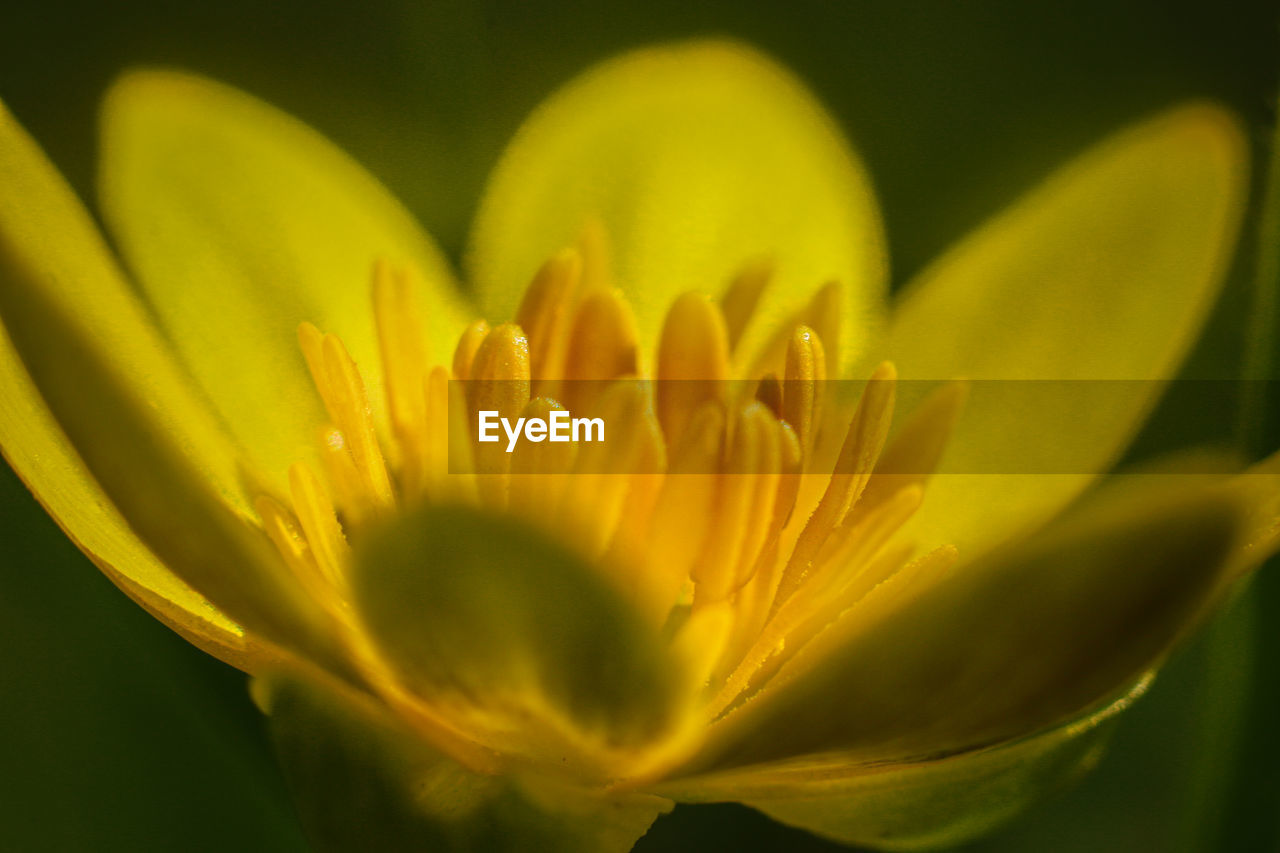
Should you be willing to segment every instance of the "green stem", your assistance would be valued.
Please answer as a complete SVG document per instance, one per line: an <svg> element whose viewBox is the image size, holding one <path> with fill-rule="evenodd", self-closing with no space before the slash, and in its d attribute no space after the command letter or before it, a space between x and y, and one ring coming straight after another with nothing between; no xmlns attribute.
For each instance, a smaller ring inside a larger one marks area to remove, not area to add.
<svg viewBox="0 0 1280 853"><path fill-rule="evenodd" d="M1227 782L1226 810L1219 825L1217 849L1270 850L1280 845L1280 827L1273 818L1278 805L1276 793L1280 788L1280 733L1275 722L1280 716L1280 632L1274 628L1280 615L1280 575L1274 562L1256 574L1242 604L1254 607L1254 639L1251 657L1248 713L1239 732L1235 771ZM1280 125L1274 130L1259 218L1252 304L1247 322L1243 370L1244 383L1238 427L1239 446L1249 460L1277 450L1268 444L1267 425L1275 413L1269 410L1268 391L1277 383L1277 325L1280 321Z"/></svg>
<svg viewBox="0 0 1280 853"><path fill-rule="evenodd" d="M1249 315L1246 319L1243 376L1245 380L1238 425L1241 450L1251 459L1275 448L1264 447L1264 426L1268 419L1267 406L1267 393L1270 382L1279 378L1273 375L1276 355L1276 328L1280 318L1280 125L1274 130L1259 218L1253 296Z"/></svg>

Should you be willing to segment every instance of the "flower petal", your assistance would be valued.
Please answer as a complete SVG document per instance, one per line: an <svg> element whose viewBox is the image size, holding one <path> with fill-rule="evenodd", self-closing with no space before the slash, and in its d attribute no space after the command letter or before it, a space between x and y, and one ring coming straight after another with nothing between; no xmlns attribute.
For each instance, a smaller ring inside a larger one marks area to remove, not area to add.
<svg viewBox="0 0 1280 853"><path fill-rule="evenodd" d="M667 731L673 721L678 672L660 640L631 605L582 559L511 519L458 507L422 508L358 548L352 582L356 607L375 643L410 691L433 702L476 707L489 716L511 713L521 718L517 741L543 725L554 739L556 726L568 723L567 738L581 737L585 748L633 748ZM509 748L522 749L530 745L520 741Z"/></svg>
<svg viewBox="0 0 1280 853"><path fill-rule="evenodd" d="M642 339L656 342L662 319L675 296L690 289L718 293L750 262L771 258L775 273L759 304L759 315L777 324L805 306L819 286L832 279L843 284L841 313L855 328L868 327L879 317L886 279L885 245L877 208L866 174L831 118L796 79L770 59L733 42L703 41L640 50L605 62L563 87L530 116L492 173L472 234L469 268L481 306L496 318L512 317L520 294L541 264L560 248L574 244L590 222L603 223L610 246L614 279L632 302ZM774 329L755 324L744 338L743 351L757 350Z"/></svg>
<svg viewBox="0 0 1280 853"><path fill-rule="evenodd" d="M1112 727L1110 720L1143 692L1148 678L1100 711L1038 735L991 748L928 761L870 766L839 753L803 757L663 783L654 790L681 802L743 802L780 821L849 844L889 850L934 849L956 845L987 832L1043 796L1069 783L1096 764Z"/></svg>
<svg viewBox="0 0 1280 853"><path fill-rule="evenodd" d="M253 692L269 718L272 736L306 831L318 849L328 851L404 850L459 851L580 851L584 853L626 853L659 814L671 810L671 801L639 793L606 796L573 788L545 777L524 784L518 777L478 774L443 755L380 709L354 695L285 674L275 674L254 681Z"/></svg>
<svg viewBox="0 0 1280 853"><path fill-rule="evenodd" d="M376 180L309 128L248 95L198 77L175 72L141 71L126 75L113 86L103 107L100 194L105 220L184 362L257 463L280 477L290 464L313 451L315 430L325 420L296 341L296 328L304 320L341 337L361 369L372 370L379 363L372 308L371 274L378 258L416 270L431 354L445 364L466 318L445 260L404 210ZM382 418L381 382L368 382L375 414Z"/></svg>
<svg viewBox="0 0 1280 853"><path fill-rule="evenodd" d="M89 473L52 416L24 368L5 331L0 327L0 422L0 450L9 464L67 535L115 585L174 630L200 648L244 670L270 655L257 638L245 637L243 630L167 568L136 536Z"/></svg>
<svg viewBox="0 0 1280 853"><path fill-rule="evenodd" d="M220 430L121 277L88 216L63 180L6 112L0 118L0 314L11 345L3 348L6 387L3 430L5 453L80 543L131 581L125 591L141 588L143 601L162 609L165 619L204 637L204 621L213 626L211 641L236 646L220 632L235 632L231 620L261 639L325 657L330 645L320 617L289 582L264 536L245 520L246 500L241 485L238 449ZM160 571L159 559L180 582ZM121 516L141 541L120 526Z"/></svg>
<svg viewBox="0 0 1280 853"><path fill-rule="evenodd" d="M838 749L863 762L919 761L996 744L1062 723L1101 701L1151 668L1209 607L1231 579L1243 538L1247 507L1216 478L1157 474L1139 477L1101 496L1031 539L1002 548L894 601L894 595L868 596L788 663L758 695L717 723L699 764L733 766Z"/></svg>
<svg viewBox="0 0 1280 853"><path fill-rule="evenodd" d="M194 454L202 461L201 473L231 500L241 506L233 445L219 433L201 404L186 388L186 377L174 368L170 355L135 300L88 215L58 172L0 103L0 286L7 302L24 287L40 287L47 298L81 317L111 358L119 376L131 379L165 425L182 429ZM266 654L261 644L176 576L137 537L90 474L54 418L10 340L10 332L21 319L0 310L0 447L11 466L68 534L118 586L191 641L226 660L244 666Z"/></svg>
<svg viewBox="0 0 1280 853"><path fill-rule="evenodd" d="M1045 380L1157 380L1128 384L1124 393L1105 393L1106 384L1061 387L1062 392L1038 394L1035 406L1008 407L1006 395L974 395L958 423L941 469L965 473L936 477L915 527L927 540L976 547L1000 541L1016 529L1044 520L1115 462L1193 342L1225 277L1244 200L1247 157L1243 137L1233 118L1211 105L1192 105L1170 111L1115 135L1056 173L1047 182L957 246L919 276L896 307L889 332L889 350L904 379ZM1045 445L1053 447L1063 473L1050 476L1006 475L1019 469L1020 453L1042 453ZM1071 390L1099 391L1084 398Z"/></svg>

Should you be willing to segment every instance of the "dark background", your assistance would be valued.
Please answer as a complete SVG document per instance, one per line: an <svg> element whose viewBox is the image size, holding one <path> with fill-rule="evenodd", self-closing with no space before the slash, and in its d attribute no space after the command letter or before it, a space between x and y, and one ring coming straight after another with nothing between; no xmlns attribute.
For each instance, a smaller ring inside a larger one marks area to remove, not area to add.
<svg viewBox="0 0 1280 853"><path fill-rule="evenodd" d="M1270 3L1112 2L767 2L657 0L629 5L569 0L526 2L225 2L4 0L0 10L0 95L87 198L91 197L96 101L112 75L131 64L163 64L194 69L243 87L302 117L345 147L394 189L450 252L458 253L487 170L524 114L557 85L599 58L655 40L713 34L737 36L766 49L805 78L850 134L869 165L883 205L897 284L1055 165L1119 125L1189 97L1206 96L1225 102L1244 118L1263 163L1276 102L1280 10ZM73 850L304 850L242 676L185 644L118 593L61 534L7 469L0 468L0 851ZM1166 668L1149 695L1124 720L1110 755L1083 785L1048 801L973 849L986 851L1277 850L1280 840L1280 585L1274 564ZM638 850L822 850L830 846L735 806L682 809L658 822ZM1240 373L1253 268L1255 214L1231 283L1187 374L1230 378ZM1176 445L1195 413L1175 399L1164 405L1141 442L1150 447ZM1266 444L1280 444L1274 399Z"/></svg>

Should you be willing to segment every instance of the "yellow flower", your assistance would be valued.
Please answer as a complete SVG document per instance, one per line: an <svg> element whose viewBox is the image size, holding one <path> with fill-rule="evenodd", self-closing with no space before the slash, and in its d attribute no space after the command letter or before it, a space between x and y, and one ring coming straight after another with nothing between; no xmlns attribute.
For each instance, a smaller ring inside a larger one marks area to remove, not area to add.
<svg viewBox="0 0 1280 853"><path fill-rule="evenodd" d="M127 274L62 179L7 113L0 117L0 442L6 458L64 529L119 587L199 646L249 672L309 828L325 846L626 850L673 801L741 801L781 820L844 841L905 848L972 836L1093 760L1105 719L1129 704L1169 649L1233 580L1275 548L1280 499L1274 459L1249 478L1158 475L1100 491L1089 487L1123 449L1194 338L1224 276L1243 203L1245 152L1234 121L1212 105L1183 106L1128 129L1091 150L937 261L887 310L884 242L868 178L833 123L796 80L748 47L711 42L645 50L604 63L558 93L528 120L495 170L477 216L468 258L469 305L440 252L374 180L310 130L247 96L188 74L130 73L108 93L102 120L101 212ZM510 455L470 441L467 418L478 409L543 416L563 404L605 413L614 436L604 449L526 444ZM1135 380L1127 394L1084 412L1070 395L1049 395L1012 416L999 401L946 384L894 419L898 371L912 380ZM980 473L1003 453L1051 445L1068 474ZM825 390L835 376L870 379L854 408Z"/></svg>

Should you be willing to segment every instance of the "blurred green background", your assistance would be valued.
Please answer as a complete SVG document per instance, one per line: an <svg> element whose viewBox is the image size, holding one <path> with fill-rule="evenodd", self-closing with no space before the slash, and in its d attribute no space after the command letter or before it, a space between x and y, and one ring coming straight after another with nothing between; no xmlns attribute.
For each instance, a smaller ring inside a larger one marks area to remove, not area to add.
<svg viewBox="0 0 1280 853"><path fill-rule="evenodd" d="M1213 2L839 2L823 0L784 3L656 0L627 6L584 0L520 2L333 2L226 0L221 2L42 0L0 10L0 94L86 197L91 197L96 99L115 72L135 64L181 65L239 85L304 118L344 146L394 189L450 252L459 252L485 173L524 114L555 86L597 59L654 40L712 34L735 35L767 49L805 78L848 131L869 164L882 199L897 283L1075 151L1125 122L1186 98L1209 96L1235 108L1250 129L1258 164L1264 161L1275 114L1280 12L1273 3ZM185 644L119 594L59 532L7 469L0 469L0 850L289 851L305 849L242 676ZM1166 668L1151 692L1124 720L1098 773L971 848L984 851L1277 850L1280 844L1280 583L1274 564ZM820 850L837 848L733 806L679 809L655 825L639 850ZM1188 369L1189 375L1228 377L1241 373L1256 247L1257 200L1232 283ZM1193 412L1176 398L1164 405L1142 441L1151 446L1174 445ZM1280 445L1280 402L1270 399L1269 422L1257 433Z"/></svg>

